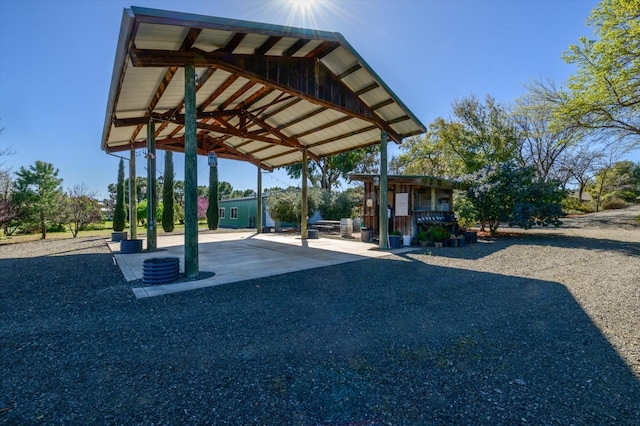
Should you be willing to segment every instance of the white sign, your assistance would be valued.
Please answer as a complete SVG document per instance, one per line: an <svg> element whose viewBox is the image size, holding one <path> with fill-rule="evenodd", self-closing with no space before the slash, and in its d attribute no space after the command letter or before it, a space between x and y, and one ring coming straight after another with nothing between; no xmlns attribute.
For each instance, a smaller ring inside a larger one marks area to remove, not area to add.
<svg viewBox="0 0 640 426"><path fill-rule="evenodd" d="M409 198L409 193L397 193L395 203L395 216L408 216L409 214L408 204Z"/></svg>

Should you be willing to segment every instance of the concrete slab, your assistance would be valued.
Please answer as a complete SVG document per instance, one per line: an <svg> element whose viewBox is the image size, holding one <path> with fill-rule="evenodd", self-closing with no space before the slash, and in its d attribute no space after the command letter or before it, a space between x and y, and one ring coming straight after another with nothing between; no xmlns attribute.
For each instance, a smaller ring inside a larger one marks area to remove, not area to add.
<svg viewBox="0 0 640 426"><path fill-rule="evenodd" d="M216 273L212 277L198 280L150 286L133 287L133 292L137 298L150 297L253 279L372 258L377 258L396 253L403 253L414 249L404 248L386 251L378 250L376 245L359 241L339 238L325 238L302 240L299 235L285 234L256 234L252 232L231 232L198 234L199 258L199 269L201 273L210 272ZM108 244L118 265L127 281L143 280L143 260L155 257L180 257L180 271L184 273L184 235L164 235L157 238L158 251L132 254L119 254L119 243L109 241Z"/></svg>

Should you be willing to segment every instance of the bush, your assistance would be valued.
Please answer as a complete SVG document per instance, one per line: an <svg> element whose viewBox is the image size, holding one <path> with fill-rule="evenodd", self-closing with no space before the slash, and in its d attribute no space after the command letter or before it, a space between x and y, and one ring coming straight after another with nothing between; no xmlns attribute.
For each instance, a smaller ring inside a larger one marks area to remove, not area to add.
<svg viewBox="0 0 640 426"><path fill-rule="evenodd" d="M51 233L60 232L66 232L66 226L63 224L58 224L60 223L56 224L53 224L47 227L47 232L53 232Z"/></svg>
<svg viewBox="0 0 640 426"><path fill-rule="evenodd" d="M436 226L432 226L429 230L430 239L433 241L437 242L441 242L446 240L450 238L451 234L448 230L443 227L443 226L438 225Z"/></svg>
<svg viewBox="0 0 640 426"><path fill-rule="evenodd" d="M620 209L627 207L627 203L623 200L619 198L611 198L604 203L602 207L604 211L605 210Z"/></svg>
<svg viewBox="0 0 640 426"><path fill-rule="evenodd" d="M562 209L565 214L577 214L590 213L595 211L593 204L589 202L580 201L574 197L565 197L562 201Z"/></svg>

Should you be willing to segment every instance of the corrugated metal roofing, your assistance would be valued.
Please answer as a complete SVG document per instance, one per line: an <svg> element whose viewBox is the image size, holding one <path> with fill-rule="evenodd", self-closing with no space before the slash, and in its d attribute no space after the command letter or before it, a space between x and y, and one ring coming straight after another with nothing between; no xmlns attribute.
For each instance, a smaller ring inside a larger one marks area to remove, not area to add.
<svg viewBox="0 0 640 426"><path fill-rule="evenodd" d="M160 149L182 152L184 148L184 72L182 64L195 63L197 76L196 99L198 130L198 154L204 155L213 150L219 157L248 161L269 169L301 161L305 149L313 159L376 144L380 141L380 130L386 130L390 139L400 143L403 138L426 132L424 126L347 42L341 34L136 7L124 10L114 67L101 146L107 153L145 147L147 124L150 118L156 120L156 147Z"/></svg>

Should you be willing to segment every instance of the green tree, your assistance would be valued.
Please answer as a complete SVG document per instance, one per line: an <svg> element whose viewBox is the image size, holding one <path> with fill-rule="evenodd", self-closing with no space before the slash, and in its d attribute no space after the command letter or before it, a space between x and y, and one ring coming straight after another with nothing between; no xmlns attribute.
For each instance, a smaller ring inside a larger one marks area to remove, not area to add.
<svg viewBox="0 0 640 426"><path fill-rule="evenodd" d="M175 202L174 189L173 191L174 183L173 160L171 151L165 151L165 159L163 183L163 202L162 227L165 232L173 232L175 225L175 210L174 206Z"/></svg>
<svg viewBox="0 0 640 426"><path fill-rule="evenodd" d="M118 173L116 188L116 199L113 217L113 231L117 232L121 232L125 229L127 215L125 203L125 186L124 182L125 180L124 163L123 159L120 159Z"/></svg>
<svg viewBox="0 0 640 426"><path fill-rule="evenodd" d="M146 199L139 202L136 206L136 210L138 219L143 225L146 224L146 221L148 209L148 203ZM163 203L158 203L156 207L156 217L162 217L164 208L163 207Z"/></svg>
<svg viewBox="0 0 640 426"><path fill-rule="evenodd" d="M70 189L67 194L67 199L69 211L70 228L73 238L77 237L79 231L84 229L88 225L92 223L98 223L102 221L102 214L99 203L95 198L95 193L90 193L85 184L79 184Z"/></svg>
<svg viewBox="0 0 640 426"><path fill-rule="evenodd" d="M320 212L324 220L339 220L343 218L352 218L359 214L359 208L362 204L364 196L364 190L363 186L353 187L341 192L327 191L325 190L321 192L321 201L319 207Z"/></svg>
<svg viewBox="0 0 640 426"><path fill-rule="evenodd" d="M230 195L234 192L234 190L232 186L229 182L224 181L220 181L218 185L218 189L219 199L224 200L234 198Z"/></svg>
<svg viewBox="0 0 640 426"><path fill-rule="evenodd" d="M47 227L52 224L60 223L60 219L64 213L64 205L60 205L63 197L62 179L58 177L58 169L55 169L51 163L40 161L36 161L28 170L23 167L16 173L17 177L14 189L14 200L18 208L21 225L34 226L40 230L42 239L46 239Z"/></svg>
<svg viewBox="0 0 640 426"><path fill-rule="evenodd" d="M218 191L219 187L218 182L218 167L210 167L209 180L208 201L207 212L206 210L207 225L209 230L214 230L218 228L219 216L219 206Z"/></svg>
<svg viewBox="0 0 640 426"><path fill-rule="evenodd" d="M401 146L402 154L392 161L392 167L401 172L412 174L424 174L437 176L454 177L476 172L487 165L509 161L515 158L518 148L518 134L505 108L498 104L493 97L487 95L483 104L474 94L461 100L455 100L452 104L453 118L448 121L439 117L429 125L429 129L424 138L411 140L406 146Z"/></svg>
<svg viewBox="0 0 640 426"><path fill-rule="evenodd" d="M500 223L504 222L527 229L535 225L559 225L559 218L562 214L561 202L565 194L560 188L558 182L550 181L544 181L536 177L536 173L534 167L517 167L511 162L488 166L464 179L467 186L466 197L473 208L473 214L481 223L482 231L487 224L491 233L496 233Z"/></svg>
<svg viewBox="0 0 640 426"><path fill-rule="evenodd" d="M269 192L266 203L269 215L275 220L280 222L301 224L301 206L302 204L301 191L297 188L292 187L285 190ZM320 203L320 191L316 188L310 188L308 192L307 201L307 211L311 214L317 209Z"/></svg>
<svg viewBox="0 0 640 426"><path fill-rule="evenodd" d="M640 42L640 0L603 0L592 12L587 21L594 29L594 38L581 37L578 44L572 45L564 55L565 62L576 66L577 70L569 79L568 90L558 89L552 85L540 85L541 91L560 106L559 115L562 120L575 127L600 132L619 141L626 141L635 146L640 146Z"/></svg>
<svg viewBox="0 0 640 426"><path fill-rule="evenodd" d="M346 152L327 157L323 157L318 160L312 158L308 163L308 177L312 186L327 190L331 190L338 187L340 178L347 179L349 174L355 170L372 155L375 155L377 147L370 147ZM300 179L302 176L302 164L298 163L284 168L291 179Z"/></svg>

